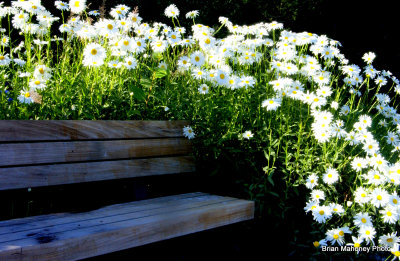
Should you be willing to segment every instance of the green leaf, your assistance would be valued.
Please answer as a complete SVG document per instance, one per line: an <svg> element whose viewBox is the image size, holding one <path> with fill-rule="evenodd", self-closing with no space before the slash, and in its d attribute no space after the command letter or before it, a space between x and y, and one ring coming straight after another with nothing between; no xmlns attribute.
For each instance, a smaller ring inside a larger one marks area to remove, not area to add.
<svg viewBox="0 0 400 261"><path fill-rule="evenodd" d="M277 193L269 191L268 193L274 196L279 198L279 195Z"/></svg>
<svg viewBox="0 0 400 261"><path fill-rule="evenodd" d="M274 186L274 182L272 178L273 170L270 175L268 175L267 179L269 183L273 186Z"/></svg>
<svg viewBox="0 0 400 261"><path fill-rule="evenodd" d="M140 85L144 86L142 87L150 88L152 85L152 83L150 79L146 77L142 78L140 80Z"/></svg>
<svg viewBox="0 0 400 261"><path fill-rule="evenodd" d="M167 71L164 69L160 68L156 68L155 70L155 74L154 77L158 79L162 78L166 76L167 76Z"/></svg>
<svg viewBox="0 0 400 261"><path fill-rule="evenodd" d="M133 86L135 87L131 87L131 89L133 93L133 97L138 100L143 100L143 102L146 98L144 91L140 88Z"/></svg>

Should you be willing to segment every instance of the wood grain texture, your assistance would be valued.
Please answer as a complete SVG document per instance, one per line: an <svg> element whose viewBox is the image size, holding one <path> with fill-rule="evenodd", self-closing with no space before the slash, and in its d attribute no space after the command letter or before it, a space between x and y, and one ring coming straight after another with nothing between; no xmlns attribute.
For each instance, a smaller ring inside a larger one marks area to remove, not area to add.
<svg viewBox="0 0 400 261"><path fill-rule="evenodd" d="M7 166L41 164L57 163L80 162L102 160L125 159L141 157L151 157L173 155L182 155L190 153L191 149L191 143L185 138L168 138L166 139L121 140L101 141L83 141L61 142L20 143L14 143L0 144L0 166Z"/></svg>
<svg viewBox="0 0 400 261"><path fill-rule="evenodd" d="M209 195L186 196L184 193L182 197L178 197L172 200L162 200L155 202L148 202L144 204L136 202L127 203L109 206L107 211L102 209L63 217L54 217L51 219L42 219L38 220L34 219L29 222L8 227L2 226L0 230L0 244L17 241L22 242L29 242L41 236L43 237L45 231L49 232L49 235L54 235L68 231L94 228L101 225L127 220L131 220L144 217L144 216L157 215L166 212L168 208L170 212L173 211L223 202L233 199L219 196Z"/></svg>
<svg viewBox="0 0 400 261"><path fill-rule="evenodd" d="M0 142L21 141L38 141L61 140L77 140L110 139L141 138L176 137L183 137L182 131L183 127L189 124L187 121L108 121L104 120L100 121L82 120L39 120L35 121L13 120L2 120L0 123Z"/></svg>
<svg viewBox="0 0 400 261"><path fill-rule="evenodd" d="M108 207L108 211L103 211L104 216L91 219L84 218L80 221L76 221L37 229L20 239L10 240L5 239L0 245L0 260L75 260L103 254L183 235L250 219L254 217L254 202L225 197L208 195L170 200L153 204L147 199L145 208L120 215L114 215L113 206ZM141 201L126 204L131 204L128 209L141 204ZM74 214L75 217L81 214ZM121 211L121 203L119 207Z"/></svg>
<svg viewBox="0 0 400 261"><path fill-rule="evenodd" d="M3 235L16 232L23 230L36 228L45 226L54 222L55 219L60 220L64 218L68 218L70 220L79 220L82 218L94 217L98 215L103 215L111 209L117 214L121 211L127 207L131 207L133 209L139 209L146 208L150 204L163 204L164 202L184 199L189 198L194 198L203 196L208 194L200 192L192 192L194 193L189 193L149 199L127 203L117 204L109 206L103 207L94 211L80 213L79 217L74 213L60 213L36 216L21 218L14 219L10 220L0 221L0 236ZM10 230L5 229L7 226Z"/></svg>
<svg viewBox="0 0 400 261"><path fill-rule="evenodd" d="M94 162L50 165L27 166L21 167L0 168L0 190L24 188L54 185L67 184L96 181L129 178L146 176L193 172L195 171L195 166L193 157L187 156L180 156L176 157L169 157L125 160Z"/></svg>

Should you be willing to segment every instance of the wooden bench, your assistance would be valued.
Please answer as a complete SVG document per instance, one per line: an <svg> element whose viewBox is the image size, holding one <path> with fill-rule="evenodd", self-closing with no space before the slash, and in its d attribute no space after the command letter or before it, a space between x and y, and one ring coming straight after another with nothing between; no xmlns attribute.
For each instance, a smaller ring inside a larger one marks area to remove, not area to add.
<svg viewBox="0 0 400 261"><path fill-rule="evenodd" d="M189 123L182 121L0 121L0 190L14 190L48 186L139 177L145 176L195 172L190 141L182 136L182 128ZM254 202L227 197L196 192L130 202L107 206L84 213L59 213L0 221L0 260L75 260L104 254L217 227L242 221L252 219L254 215Z"/></svg>

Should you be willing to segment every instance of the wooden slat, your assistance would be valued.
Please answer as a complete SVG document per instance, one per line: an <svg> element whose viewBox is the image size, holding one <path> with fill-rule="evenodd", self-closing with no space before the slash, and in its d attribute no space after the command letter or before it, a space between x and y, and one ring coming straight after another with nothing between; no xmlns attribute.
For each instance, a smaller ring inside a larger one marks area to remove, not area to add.
<svg viewBox="0 0 400 261"><path fill-rule="evenodd" d="M30 166L4 168L0 168L0 190L24 188L54 185L69 184L105 180L128 178L147 176L180 173L195 172L195 167L193 158L189 156L181 156L177 157L153 158L142 159L124 160L80 163Z"/></svg>
<svg viewBox="0 0 400 261"><path fill-rule="evenodd" d="M40 120L36 121L12 120L2 120L0 123L0 142L19 141L37 141L60 140L116 139L133 138L148 138L171 137L183 137L182 129L185 125L189 125L187 121L106 121L74 120L70 121L62 120Z"/></svg>
<svg viewBox="0 0 400 261"><path fill-rule="evenodd" d="M94 220L85 220L87 226L74 223L75 228L71 230L71 224L59 225L43 229L42 234L36 234L29 238L1 243L0 259L13 260L75 260L103 254L183 235L237 222L252 219L254 215L254 202L239 200L233 198L217 197L209 195L200 197L202 198L191 205L187 199L167 201L165 208L156 208L128 214L128 216L110 215L106 217ZM52 242L40 244L39 241L47 237ZM109 207L108 210L113 214L113 209Z"/></svg>
<svg viewBox="0 0 400 261"><path fill-rule="evenodd" d="M144 208L148 208L149 205L154 204L162 204L168 201L172 201L185 199L190 198L196 198L204 196L209 194L199 192L195 192L193 193L189 193L142 200L128 203L124 203L107 206L97 210L93 211L80 213L79 216L74 213L60 213L36 216L21 218L14 219L10 220L0 221L0 236L3 235L9 234L23 230L32 229L48 226L51 224L56 222L55 220L62 222L63 218L74 221L83 218L95 217L104 215L112 209L117 214L123 212L127 208L135 210L140 210Z"/></svg>
<svg viewBox="0 0 400 261"><path fill-rule="evenodd" d="M178 197L172 200L162 200L150 203L134 202L110 206L108 211L99 210L77 214L73 214L67 217L48 219L38 221L34 220L29 222L11 227L2 226L0 230L0 246L6 243L10 244L15 241L25 242L28 238L28 242L43 234L43 231L46 231L53 235L67 231L86 229L97 226L112 223L140 218L146 216L162 214L167 211L177 211L181 209L185 209L234 200L233 199L224 197L204 194L205 195L189 196L182 194L182 197Z"/></svg>
<svg viewBox="0 0 400 261"><path fill-rule="evenodd" d="M151 157L184 154L188 154L191 150L190 142L185 138L169 138L167 139L122 140L102 141L83 141L61 142L22 143L14 143L0 144L0 166L5 166L39 164L78 162L101 160L124 159L142 157Z"/></svg>

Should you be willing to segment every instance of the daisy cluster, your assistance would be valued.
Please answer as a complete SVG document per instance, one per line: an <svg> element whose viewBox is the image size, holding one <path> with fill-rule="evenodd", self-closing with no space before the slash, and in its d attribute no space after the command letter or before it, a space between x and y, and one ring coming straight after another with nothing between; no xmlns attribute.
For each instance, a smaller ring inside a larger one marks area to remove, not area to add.
<svg viewBox="0 0 400 261"><path fill-rule="evenodd" d="M227 17L219 17L220 28L214 29L206 25L195 23L188 29L179 26L180 10L174 5L167 6L163 15L172 19L173 27L163 23L145 23L136 10L122 4L112 8L108 14L100 16L99 10L89 10L85 0L55 1L55 6L63 14L58 30L61 37L45 41L53 22L60 20L43 7L40 0L16 0L8 7L0 6L0 19L9 16L13 28L27 37L23 41L11 40L5 29L0 29L0 70L11 65L21 69L16 76L26 83L17 100L22 103L30 103L39 101L38 93L49 88L57 73L50 65L37 59L32 66L28 60L28 54L48 47L52 41L68 43L74 41L79 42L83 51L77 56L81 67L94 71L102 69L114 72L128 71L132 74L155 62L155 67L168 71L170 76L186 78L198 97L207 98L217 88L233 93L258 89L263 91L261 99L256 101L263 114L270 116L289 104L306 107L308 128L313 146L337 148L339 144L345 144L340 153L347 155L341 164L333 163L304 177L305 185L310 191L305 209L318 224L323 224L325 237L314 242L314 246L350 244L355 247L366 245L378 245L390 247L394 256L400 258L399 245L400 239L396 232L400 216L398 189L400 182L400 118L394 100L400 93L400 82L388 71L379 71L372 65L376 55L371 52L364 54L365 67L351 64L340 51L340 43L326 36L305 32L296 33L285 29L280 22L260 23L249 26L234 25ZM349 189L345 199L333 189L348 180L349 173L356 178L350 181L354 188ZM243 140L256 140L257 130L241 129L239 138ZM195 138L196 127L184 126L183 135L189 139ZM372 99L374 105L366 112L360 109L362 102ZM200 14L195 10L185 14L186 19L193 20ZM225 38L220 39L215 36L221 28L229 32ZM267 83L259 83L264 79L261 74L269 74ZM257 72L252 74L251 68L256 68ZM25 43L32 37L32 43ZM377 91L373 96L371 89ZM164 106L165 113L170 110ZM174 59L166 59L173 55Z"/></svg>

